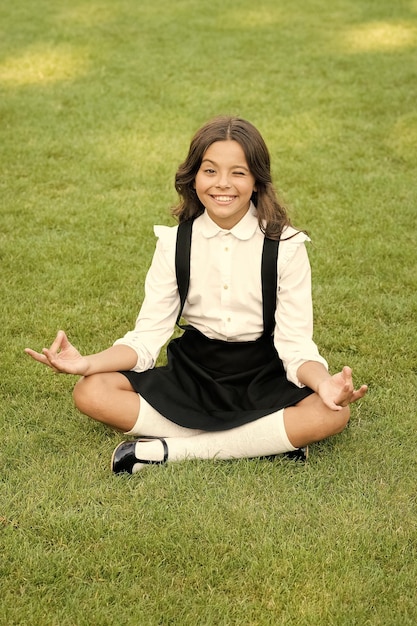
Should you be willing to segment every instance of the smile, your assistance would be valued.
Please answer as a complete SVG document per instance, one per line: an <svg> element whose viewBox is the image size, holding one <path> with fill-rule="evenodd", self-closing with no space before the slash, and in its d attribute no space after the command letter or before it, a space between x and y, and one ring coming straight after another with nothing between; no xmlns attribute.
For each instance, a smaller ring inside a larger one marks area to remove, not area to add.
<svg viewBox="0 0 417 626"><path fill-rule="evenodd" d="M218 202L222 202L226 203L230 202L234 200L235 196L221 195L212 195L213 199Z"/></svg>

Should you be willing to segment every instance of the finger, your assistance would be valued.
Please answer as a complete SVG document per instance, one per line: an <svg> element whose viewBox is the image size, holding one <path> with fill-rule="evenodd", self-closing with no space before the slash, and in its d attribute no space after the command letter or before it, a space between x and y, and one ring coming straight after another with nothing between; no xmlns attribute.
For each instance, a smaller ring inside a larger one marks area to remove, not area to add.
<svg viewBox="0 0 417 626"><path fill-rule="evenodd" d="M34 359L41 362L45 362L46 359L44 355L33 350L29 348L25 348L24 352L30 356Z"/></svg>
<svg viewBox="0 0 417 626"><path fill-rule="evenodd" d="M342 374L346 381L352 381L352 369L348 366L344 366L342 370Z"/></svg>
<svg viewBox="0 0 417 626"><path fill-rule="evenodd" d="M324 400L324 404L329 408L334 411L340 411L342 408L342 406L337 404L333 401L328 400Z"/></svg>
<svg viewBox="0 0 417 626"><path fill-rule="evenodd" d="M68 339L66 334L65 331L61 330L59 331L59 335L60 333L62 338L61 343L61 349L65 349L71 346L71 344Z"/></svg>
<svg viewBox="0 0 417 626"><path fill-rule="evenodd" d="M343 386L339 391L335 400L336 404L339 406L346 406L350 401L351 396L354 391L352 381L346 381Z"/></svg>
<svg viewBox="0 0 417 626"><path fill-rule="evenodd" d="M46 349L44 349L45 353L44 355L45 359L44 363L49 367L56 373L67 373L66 369L59 360L59 358L57 358L53 355L50 355L49 351Z"/></svg>
<svg viewBox="0 0 417 626"><path fill-rule="evenodd" d="M35 355L39 355L40 354L30 348L26 348L25 347L24 352L33 358L35 358Z"/></svg>
<svg viewBox="0 0 417 626"><path fill-rule="evenodd" d="M44 348L42 351L49 365L54 369L60 370L60 368L58 364L58 358L57 360L58 355L57 353L53 353L50 349Z"/></svg>
<svg viewBox="0 0 417 626"><path fill-rule="evenodd" d="M23 351L35 360L41 363L50 367L52 367L47 357L43 354L37 352L29 348L27 348Z"/></svg>
<svg viewBox="0 0 417 626"><path fill-rule="evenodd" d="M68 341L64 331L63 330L59 330L57 334L55 339L51 345L49 350L54 353L57 353L58 350L64 346L62 345L66 342L65 341L69 342Z"/></svg>
<svg viewBox="0 0 417 626"><path fill-rule="evenodd" d="M352 402L354 402L364 397L368 390L368 388L366 385L362 385L360 389L355 391L354 392L352 395Z"/></svg>

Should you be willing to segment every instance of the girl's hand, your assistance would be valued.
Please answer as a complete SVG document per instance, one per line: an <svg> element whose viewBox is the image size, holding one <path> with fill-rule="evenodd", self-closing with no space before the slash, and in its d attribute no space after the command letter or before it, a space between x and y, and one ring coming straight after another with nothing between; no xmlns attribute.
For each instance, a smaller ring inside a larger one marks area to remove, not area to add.
<svg viewBox="0 0 417 626"><path fill-rule="evenodd" d="M341 372L330 377L322 381L318 387L318 394L326 406L334 410L341 410L341 408L347 406L361 398L367 393L368 389L367 385L363 385L357 390L354 389L352 377L352 369L346 365Z"/></svg>
<svg viewBox="0 0 417 626"><path fill-rule="evenodd" d="M65 373L79 375L86 375L88 367L87 359L81 355L78 351L69 341L64 331L60 330L50 348L44 348L41 354L27 347L24 351L35 360L46 365L58 373Z"/></svg>

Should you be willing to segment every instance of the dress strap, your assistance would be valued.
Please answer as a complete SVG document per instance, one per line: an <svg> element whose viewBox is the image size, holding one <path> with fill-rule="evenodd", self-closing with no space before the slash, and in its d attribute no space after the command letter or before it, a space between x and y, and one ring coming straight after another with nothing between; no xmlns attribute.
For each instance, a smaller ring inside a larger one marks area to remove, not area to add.
<svg viewBox="0 0 417 626"><path fill-rule="evenodd" d="M261 270L262 282L263 314L264 330L264 336L272 336L275 325L275 316L278 284L277 263L279 247L279 240L273 240L265 237L263 246Z"/></svg>
<svg viewBox="0 0 417 626"><path fill-rule="evenodd" d="M279 241L270 239L265 237L263 247L261 267L263 310L264 336L271 336L274 330L275 322L275 314L278 282L277 269L277 262L279 245ZM183 309L189 288L190 274L190 256L193 220L188 220L179 224L177 234L175 261L176 275L180 299L180 308L176 323L179 327L184 328L180 323Z"/></svg>
<svg viewBox="0 0 417 626"><path fill-rule="evenodd" d="M176 323L178 326L183 327L179 324L189 287L190 275L190 262L191 240L192 235L193 219L191 219L180 223L178 227L176 245L175 263L176 275L180 299L180 308Z"/></svg>

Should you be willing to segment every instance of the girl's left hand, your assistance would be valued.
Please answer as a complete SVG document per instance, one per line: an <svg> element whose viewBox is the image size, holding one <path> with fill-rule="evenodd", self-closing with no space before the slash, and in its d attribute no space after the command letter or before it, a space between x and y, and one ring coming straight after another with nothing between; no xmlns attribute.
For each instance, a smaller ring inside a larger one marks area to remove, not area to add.
<svg viewBox="0 0 417 626"><path fill-rule="evenodd" d="M350 367L345 366L342 371L326 379L319 384L317 392L320 397L326 406L333 410L339 410L360 399L367 393L368 389L367 385L363 385L357 390L354 389L352 377L352 371Z"/></svg>

